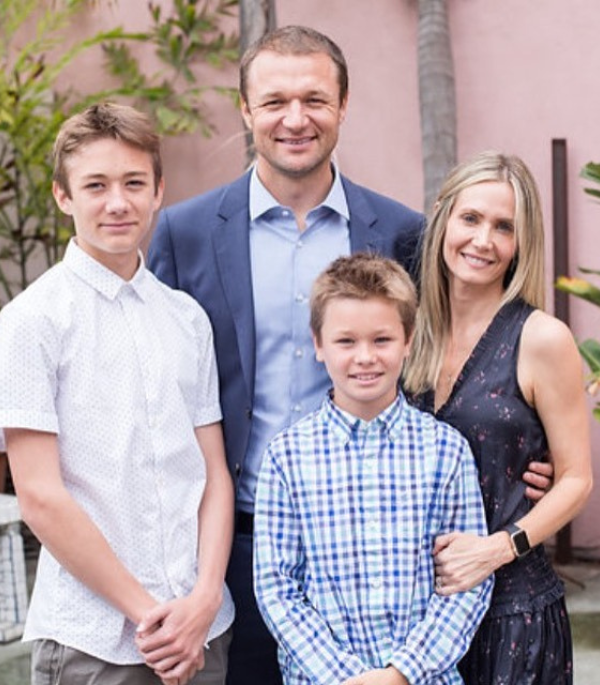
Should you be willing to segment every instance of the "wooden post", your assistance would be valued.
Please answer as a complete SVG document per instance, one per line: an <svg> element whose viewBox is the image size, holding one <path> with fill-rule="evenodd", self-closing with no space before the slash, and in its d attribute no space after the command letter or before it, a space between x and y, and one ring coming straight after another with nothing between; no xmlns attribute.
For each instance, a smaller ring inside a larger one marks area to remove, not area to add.
<svg viewBox="0 0 600 685"><path fill-rule="evenodd" d="M569 259L568 202L567 169L567 147L565 139L552 139L552 146L553 242L553 283L559 275L568 275L570 270ZM555 561L560 564L569 564L572 560L571 524L567 524L556 536L556 548ZM560 291L554 288L554 311L556 316L566 324L570 323L569 297L568 293Z"/></svg>

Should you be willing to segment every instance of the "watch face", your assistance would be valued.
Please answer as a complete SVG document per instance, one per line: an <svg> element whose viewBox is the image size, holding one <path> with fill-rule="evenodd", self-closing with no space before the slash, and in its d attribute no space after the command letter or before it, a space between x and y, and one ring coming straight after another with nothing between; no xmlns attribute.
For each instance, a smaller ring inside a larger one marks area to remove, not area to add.
<svg viewBox="0 0 600 685"><path fill-rule="evenodd" d="M524 530L519 530L512 535L512 539L514 544L517 555L521 556L527 553L530 549L529 543L526 534Z"/></svg>

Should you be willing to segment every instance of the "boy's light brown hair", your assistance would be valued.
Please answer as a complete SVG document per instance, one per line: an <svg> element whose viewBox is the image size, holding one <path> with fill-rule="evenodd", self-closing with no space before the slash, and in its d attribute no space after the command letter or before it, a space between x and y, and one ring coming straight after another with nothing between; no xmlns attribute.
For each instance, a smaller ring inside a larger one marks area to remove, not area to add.
<svg viewBox="0 0 600 685"><path fill-rule="evenodd" d="M162 176L162 164L160 150L160 138L151 121L145 114L130 106L113 103L103 103L93 105L67 119L63 124L57 136L53 150L54 169L53 179L71 198L67 169L67 162L70 157L87 144L107 138L118 140L148 153L152 161L155 190L157 192Z"/></svg>
<svg viewBox="0 0 600 685"><path fill-rule="evenodd" d="M407 341L411 337L414 327L417 309L417 295L415 286L405 269L393 260L378 255L367 253L357 253L350 256L338 258L317 278L313 286L310 304L311 309L310 324L314 336L319 343L326 307L332 299L346 298L364 300L372 298L381 298L395 305L399 314Z"/></svg>

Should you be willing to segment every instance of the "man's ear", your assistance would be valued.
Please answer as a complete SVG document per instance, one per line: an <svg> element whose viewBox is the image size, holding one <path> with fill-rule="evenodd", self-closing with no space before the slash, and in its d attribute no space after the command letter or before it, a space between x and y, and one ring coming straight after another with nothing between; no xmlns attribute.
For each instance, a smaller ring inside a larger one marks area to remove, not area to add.
<svg viewBox="0 0 600 685"><path fill-rule="evenodd" d="M68 215L72 215L71 204L71 199L68 192L60 185L55 181L53 181L52 186L52 193L57 204L60 210L64 213Z"/></svg>
<svg viewBox="0 0 600 685"><path fill-rule="evenodd" d="M252 117L250 109L248 104L246 100L240 97L240 109L243 120L246 127L250 130L252 129Z"/></svg>
<svg viewBox="0 0 600 685"><path fill-rule="evenodd" d="M346 95L340 105L340 124L344 122L345 121L348 103L348 98L349 96L347 92Z"/></svg>

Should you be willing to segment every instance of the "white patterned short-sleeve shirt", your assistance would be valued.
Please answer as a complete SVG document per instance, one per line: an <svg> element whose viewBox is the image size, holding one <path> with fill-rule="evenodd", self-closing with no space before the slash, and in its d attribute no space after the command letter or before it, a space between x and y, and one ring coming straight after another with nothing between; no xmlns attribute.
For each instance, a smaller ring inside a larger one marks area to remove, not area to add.
<svg viewBox="0 0 600 685"><path fill-rule="evenodd" d="M0 428L15 427L57 433L62 474L66 487L103 533L120 560L158 602L189 594L197 579L198 511L206 480L205 462L193 428L221 420L211 326L205 313L193 299L160 283L142 264L131 281L125 281L70 242L63 262L49 270L0 312ZM137 663L143 660L134 643L135 625L67 572L42 548L24 639L48 638L113 663ZM233 603L226 587L223 605L209 633L209 640L226 631L233 619Z"/></svg>

